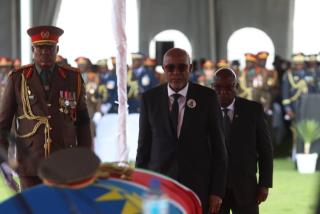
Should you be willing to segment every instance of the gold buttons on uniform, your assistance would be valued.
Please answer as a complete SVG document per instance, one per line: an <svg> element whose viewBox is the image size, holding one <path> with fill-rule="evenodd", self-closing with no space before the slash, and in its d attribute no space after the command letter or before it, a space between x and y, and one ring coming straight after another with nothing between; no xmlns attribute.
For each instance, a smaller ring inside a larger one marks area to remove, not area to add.
<svg viewBox="0 0 320 214"><path fill-rule="evenodd" d="M47 106L50 107L53 105L50 103L48 103Z"/></svg>
<svg viewBox="0 0 320 214"><path fill-rule="evenodd" d="M48 115L48 119L51 119L51 115Z"/></svg>

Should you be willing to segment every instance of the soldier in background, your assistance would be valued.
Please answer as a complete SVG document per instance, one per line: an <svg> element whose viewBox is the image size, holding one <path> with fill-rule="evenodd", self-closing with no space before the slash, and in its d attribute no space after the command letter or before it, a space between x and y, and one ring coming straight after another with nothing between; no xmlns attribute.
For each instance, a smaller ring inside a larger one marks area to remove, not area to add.
<svg viewBox="0 0 320 214"><path fill-rule="evenodd" d="M254 54L250 53L246 53L245 56L245 67L241 73L242 74L239 78L239 86L242 92L243 93L239 94L240 97L245 98L251 100L253 99L253 90L254 86L256 83L254 84L254 81L256 77L256 70L255 72L256 66L256 57Z"/></svg>
<svg viewBox="0 0 320 214"><path fill-rule="evenodd" d="M88 81L88 74L91 70L92 63L91 62L88 58L84 57L79 57L75 59L75 61L77 64L77 66L81 73L81 75L85 83L85 85Z"/></svg>
<svg viewBox="0 0 320 214"><path fill-rule="evenodd" d="M127 94L128 102L127 100L128 106L128 112L131 113L138 113L140 110L140 87L139 82L133 70L129 65L127 68Z"/></svg>
<svg viewBox="0 0 320 214"><path fill-rule="evenodd" d="M230 65L232 70L234 71L238 79L241 75L240 64L239 60L232 60Z"/></svg>
<svg viewBox="0 0 320 214"><path fill-rule="evenodd" d="M67 59L60 55L57 55L56 58L56 63L62 66L70 66L67 60Z"/></svg>
<svg viewBox="0 0 320 214"><path fill-rule="evenodd" d="M320 86L318 81L320 70L318 66L317 55L315 54L311 54L306 57L306 64L307 68L306 69L308 74L307 81L306 79L308 86L309 84L309 94L318 93L320 92L319 87Z"/></svg>
<svg viewBox="0 0 320 214"><path fill-rule="evenodd" d="M152 70L148 68L144 65L144 62L145 58L143 54L139 53L133 53L131 54L132 58L132 69L135 79L138 83L139 89L139 96L143 93L158 85L158 81L156 78L154 70Z"/></svg>
<svg viewBox="0 0 320 214"><path fill-rule="evenodd" d="M256 89L257 91L253 100L257 101L262 104L264 108L264 112L268 115L271 116L273 112L272 107L273 101L275 97L277 92L278 80L276 71L267 69L266 66L267 59L269 55L269 53L265 51L261 51L256 54L257 63L256 70L257 75L261 75L263 79L262 85L261 87Z"/></svg>
<svg viewBox="0 0 320 214"><path fill-rule="evenodd" d="M202 68L203 66L203 74L199 75L197 80L198 84L211 88L213 83L213 78L215 70L215 66L213 61L208 59L204 62Z"/></svg>
<svg viewBox="0 0 320 214"><path fill-rule="evenodd" d="M157 86L158 85L164 82L165 76L163 72L158 72L157 69L157 64L156 59L154 59L147 57L144 62L144 65L145 67L153 72L157 82Z"/></svg>
<svg viewBox="0 0 320 214"><path fill-rule="evenodd" d="M99 59L96 64L97 68L97 72L99 76L99 82L97 92L97 99L99 99L101 103L101 104L106 102L108 95L107 87L106 86L106 82L110 74L109 72L108 63L108 59Z"/></svg>
<svg viewBox="0 0 320 214"><path fill-rule="evenodd" d="M102 83L105 87L107 92L107 96L105 100L103 100L100 110L102 114L113 113L117 113L118 111L118 104L116 103L118 99L117 85L116 66L116 59L115 57L111 57L111 63L112 67L111 70L109 70L107 75L102 79L100 86Z"/></svg>
<svg viewBox="0 0 320 214"><path fill-rule="evenodd" d="M217 70L224 67L228 67L229 65L229 64L228 60L224 59L221 59L217 62L216 66L216 70Z"/></svg>
<svg viewBox="0 0 320 214"><path fill-rule="evenodd" d="M300 120L300 115L299 117L298 110L300 109L302 96L308 94L308 85L306 79L308 75L305 69L305 57L303 53L299 53L292 56L292 68L287 71L283 76L282 83L282 103L284 107L285 113L285 119L291 122L291 126L290 128L292 132L293 136L292 145L292 159L295 160L296 150L297 152L297 137L296 130L295 125L296 127L296 122Z"/></svg>
<svg viewBox="0 0 320 214"><path fill-rule="evenodd" d="M13 68L15 69L19 69L21 66L21 60L18 58L16 58L13 62Z"/></svg>
<svg viewBox="0 0 320 214"><path fill-rule="evenodd" d="M80 71L85 83L86 95L87 109L88 107L89 116L91 120L90 127L92 134L94 138L96 134L95 124L92 119L95 113L95 112L100 111L100 107L101 103L100 103L98 98L97 97L97 93L99 82L99 77L96 72L95 73L92 69L92 65L91 60L85 57L78 57L75 61Z"/></svg>
<svg viewBox="0 0 320 214"><path fill-rule="evenodd" d="M1 99L8 81L8 75L10 71L12 68L13 63L12 60L7 57L0 57L0 99Z"/></svg>

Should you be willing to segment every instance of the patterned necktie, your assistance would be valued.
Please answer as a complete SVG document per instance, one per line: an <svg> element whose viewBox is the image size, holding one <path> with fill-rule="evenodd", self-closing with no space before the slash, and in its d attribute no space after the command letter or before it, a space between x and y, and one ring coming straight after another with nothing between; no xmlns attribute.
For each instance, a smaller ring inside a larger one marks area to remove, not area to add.
<svg viewBox="0 0 320 214"><path fill-rule="evenodd" d="M172 95L174 99L171 110L170 115L173 127L174 127L175 133L177 133L178 122L179 112L179 105L178 100L181 95L176 93Z"/></svg>
<svg viewBox="0 0 320 214"><path fill-rule="evenodd" d="M226 146L229 146L230 144L230 138L231 126L231 122L230 118L228 114L229 110L228 108L223 108L223 110L222 110L224 113L223 118L224 126L224 130L225 136Z"/></svg>

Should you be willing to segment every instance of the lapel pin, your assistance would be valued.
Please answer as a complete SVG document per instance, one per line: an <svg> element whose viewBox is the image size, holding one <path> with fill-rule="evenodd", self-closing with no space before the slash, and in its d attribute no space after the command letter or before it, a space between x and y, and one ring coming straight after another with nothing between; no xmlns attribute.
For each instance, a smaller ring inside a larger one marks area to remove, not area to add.
<svg viewBox="0 0 320 214"><path fill-rule="evenodd" d="M187 106L192 109L196 107L196 101L193 99L189 99L187 102Z"/></svg>

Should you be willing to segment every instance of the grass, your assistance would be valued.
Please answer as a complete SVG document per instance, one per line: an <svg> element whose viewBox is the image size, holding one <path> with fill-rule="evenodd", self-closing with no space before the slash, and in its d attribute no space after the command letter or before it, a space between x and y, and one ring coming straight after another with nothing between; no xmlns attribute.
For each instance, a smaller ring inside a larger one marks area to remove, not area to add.
<svg viewBox="0 0 320 214"><path fill-rule="evenodd" d="M318 194L320 193L320 186L319 182L320 174L319 172L312 174L302 174L298 173L294 166L293 162L288 159L278 159L274 161L274 180L273 187L274 188L270 189L268 200L260 206L260 213L265 214L289 214L315 214L316 207L318 198Z"/></svg>
<svg viewBox="0 0 320 214"><path fill-rule="evenodd" d="M0 173L0 202L14 195L15 193L8 187L7 186L7 185L3 179L2 175Z"/></svg>
<svg viewBox="0 0 320 214"><path fill-rule="evenodd" d="M320 176L320 172L312 174L300 174L295 170L293 162L288 159L276 159L274 162L274 187L270 190L268 199L260 207L260 214L315 214L315 211L318 198L318 192L320 195L320 185L319 180ZM7 188L1 177L0 178L0 202L13 195L14 193Z"/></svg>

